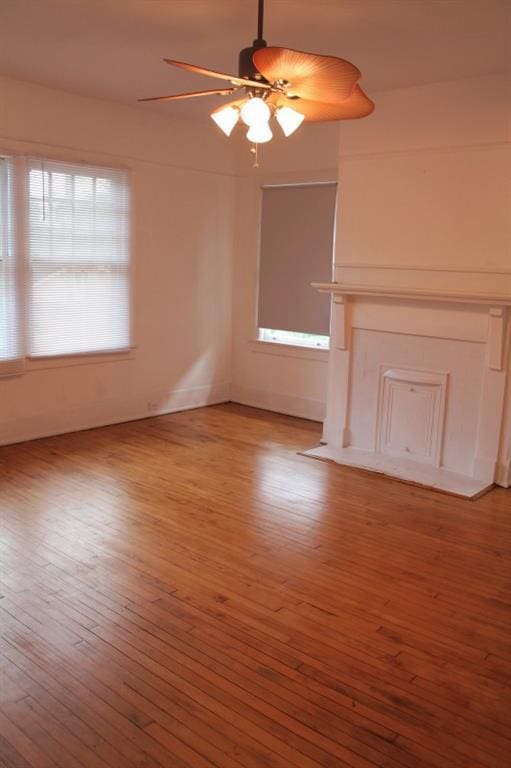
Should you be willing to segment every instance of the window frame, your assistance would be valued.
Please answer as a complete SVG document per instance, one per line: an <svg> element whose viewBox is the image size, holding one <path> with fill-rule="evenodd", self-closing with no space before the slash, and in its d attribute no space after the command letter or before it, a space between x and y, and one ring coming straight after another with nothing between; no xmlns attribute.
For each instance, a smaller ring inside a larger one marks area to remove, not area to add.
<svg viewBox="0 0 511 768"><path fill-rule="evenodd" d="M18 376L35 371L79 365L101 364L132 359L138 347L136 343L135 303L135 293L133 276L135 269L134 224L134 168L115 162L109 163L104 160L93 156L86 157L73 153L57 153L49 152L42 154L0 146L0 157L8 157L13 162L13 200L16 256L17 290L21 321L20 333L23 365L21 370L11 374L0 375L0 380L12 376ZM126 173L129 192L128 232L129 232L127 273L128 277L129 327L129 347L117 350L94 351L63 354L31 356L28 351L28 339L29 263L28 225L29 217L29 184L28 161L36 158L50 162L61 162L89 168L122 171Z"/></svg>

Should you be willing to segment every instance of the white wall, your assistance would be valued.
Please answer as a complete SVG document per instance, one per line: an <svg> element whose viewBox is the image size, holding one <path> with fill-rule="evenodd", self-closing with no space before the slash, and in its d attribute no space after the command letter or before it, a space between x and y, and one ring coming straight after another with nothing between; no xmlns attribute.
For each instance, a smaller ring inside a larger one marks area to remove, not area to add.
<svg viewBox="0 0 511 768"><path fill-rule="evenodd" d="M511 275L509 208L511 188L509 141L511 132L508 80L504 74L382 93L376 98L377 108L371 119L343 124L340 144L339 175L341 188L336 260L338 264L351 265L338 273L338 279L378 283L411 281L415 276L408 269L453 271L446 278L461 281L457 287L502 288L501 273ZM435 281L434 275L415 275L423 288L425 279ZM473 269L477 274L488 273L490 277L469 278ZM435 287L444 285L444 275L436 279ZM511 281L505 277L504 281L511 289Z"/></svg>
<svg viewBox="0 0 511 768"><path fill-rule="evenodd" d="M23 82L0 79L0 152L32 153L126 167L132 170L134 225L133 233L134 269L135 350L130 355L77 361L28 363L25 375L0 380L0 444L134 418L229 398L230 370L232 222L234 184L232 155L227 144L207 124L179 121L137 108L81 97Z"/></svg>
<svg viewBox="0 0 511 768"><path fill-rule="evenodd" d="M259 198L258 187L263 183L326 179L338 174L339 186L336 238L336 264L350 265L335 269L339 281L388 285L445 286L446 281L456 288L502 291L506 285L511 289L511 237L509 223L509 111L506 95L506 77L498 75L373 94L377 110L369 118L341 123L340 132L337 123L305 128L298 144L286 144L287 152L279 154L283 142L275 143L256 176L245 161L238 190L238 227L234 267L233 397L239 401L317 419L323 418L326 378L325 353L296 352L294 356L254 342L257 283L257 229ZM340 134L340 148L332 148Z"/></svg>

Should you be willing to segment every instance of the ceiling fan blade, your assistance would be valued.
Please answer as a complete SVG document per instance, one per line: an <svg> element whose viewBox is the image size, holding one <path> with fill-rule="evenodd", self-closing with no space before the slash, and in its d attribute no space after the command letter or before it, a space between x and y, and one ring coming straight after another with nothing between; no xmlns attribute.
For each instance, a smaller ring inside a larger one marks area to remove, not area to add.
<svg viewBox="0 0 511 768"><path fill-rule="evenodd" d="M291 99L281 96L272 100L276 107L288 106L305 116L306 121L311 122L320 122L362 118L372 113L375 107L374 102L368 98L361 88L357 85L350 96L345 100L336 104L320 102L303 99Z"/></svg>
<svg viewBox="0 0 511 768"><path fill-rule="evenodd" d="M227 88L225 89L218 89L208 90L171 95L155 97L150 97L138 99L139 102L162 101L167 101L184 99L214 95L227 95L235 92L236 88Z"/></svg>
<svg viewBox="0 0 511 768"><path fill-rule="evenodd" d="M245 97L232 101L227 102L223 102L223 103L213 110L211 114L214 114L221 111L226 108L240 108L242 104L246 102L248 98L246 95Z"/></svg>
<svg viewBox="0 0 511 768"><path fill-rule="evenodd" d="M288 95L297 96L304 99L326 103L336 103L341 102L348 98L361 74L357 67L347 61L336 57L307 53L279 47L267 47L256 50L253 55L253 61L258 71L271 83L281 80L287 81L290 85L287 90Z"/></svg>
<svg viewBox="0 0 511 768"><path fill-rule="evenodd" d="M195 73L226 80L235 85L255 87L263 89L269 89L270 87L268 83L250 80L233 75L222 73L184 62L168 59L163 59L167 64L181 68Z"/></svg>

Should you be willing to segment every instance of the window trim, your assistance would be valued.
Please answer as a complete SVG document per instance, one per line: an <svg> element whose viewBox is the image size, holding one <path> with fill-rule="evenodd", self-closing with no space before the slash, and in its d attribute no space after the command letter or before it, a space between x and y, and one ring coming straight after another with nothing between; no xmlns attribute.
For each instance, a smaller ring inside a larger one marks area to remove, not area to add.
<svg viewBox="0 0 511 768"><path fill-rule="evenodd" d="M25 357L25 372L32 372L40 370L46 370L54 368L62 368L80 365L105 364L111 362L120 362L134 359L137 346L132 346L123 350L98 352L89 352L50 356Z"/></svg>
<svg viewBox="0 0 511 768"><path fill-rule="evenodd" d="M257 339L249 339L248 342L250 350L255 353L267 354L283 358L284 357L295 358L327 363L329 354L329 349L323 348L293 345L288 344Z"/></svg>

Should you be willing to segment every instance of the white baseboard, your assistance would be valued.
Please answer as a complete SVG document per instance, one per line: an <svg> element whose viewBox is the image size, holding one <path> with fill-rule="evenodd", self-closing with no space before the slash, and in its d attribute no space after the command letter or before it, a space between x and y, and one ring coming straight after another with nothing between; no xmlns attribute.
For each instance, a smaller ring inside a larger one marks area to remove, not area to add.
<svg viewBox="0 0 511 768"><path fill-rule="evenodd" d="M303 398L285 394L252 388L233 385L231 392L231 400L234 402L275 412L315 421L322 422L325 416L325 403L318 400Z"/></svg>
<svg viewBox="0 0 511 768"><path fill-rule="evenodd" d="M511 487L511 459L495 462L480 456L474 461L474 477L489 482L493 482L498 485L507 488Z"/></svg>
<svg viewBox="0 0 511 768"><path fill-rule="evenodd" d="M492 483L495 481L497 466L496 461L478 453L474 460L472 473L473 477L485 482Z"/></svg>
<svg viewBox="0 0 511 768"><path fill-rule="evenodd" d="M167 392L154 392L128 400L109 399L68 410L58 409L24 418L6 421L1 425L0 438L0 446L46 437L137 420L154 416L230 401L230 383L222 383L174 390Z"/></svg>

